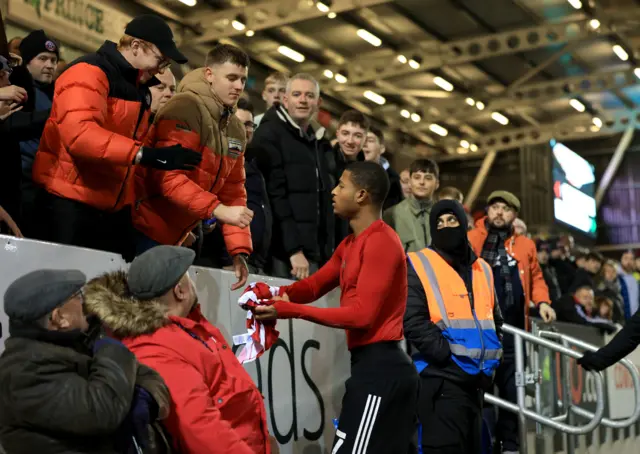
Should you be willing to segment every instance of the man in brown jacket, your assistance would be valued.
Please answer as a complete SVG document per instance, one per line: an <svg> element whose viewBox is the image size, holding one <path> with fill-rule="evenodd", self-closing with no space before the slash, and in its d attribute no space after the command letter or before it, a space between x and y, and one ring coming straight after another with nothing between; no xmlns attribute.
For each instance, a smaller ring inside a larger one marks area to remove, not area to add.
<svg viewBox="0 0 640 454"><path fill-rule="evenodd" d="M231 45L219 45L209 52L204 67L187 74L178 87L178 92L157 115L151 135L155 146L186 145L202 154L202 161L195 169L186 171L168 171L140 170L136 180L137 203L133 212L133 222L138 232L137 255L158 244L179 245L199 222L220 222L227 249L233 260L233 265L238 281L231 289L236 289L244 285L248 276L247 257L253 251L249 226L254 213L246 207L244 156L246 141L244 125L234 114L236 104L244 89L248 73L249 57L241 50Z"/></svg>

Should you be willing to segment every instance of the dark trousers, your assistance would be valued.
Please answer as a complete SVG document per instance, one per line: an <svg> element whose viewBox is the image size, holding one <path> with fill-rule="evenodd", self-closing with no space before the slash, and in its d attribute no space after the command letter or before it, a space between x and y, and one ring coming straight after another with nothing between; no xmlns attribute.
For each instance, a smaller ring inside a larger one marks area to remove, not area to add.
<svg viewBox="0 0 640 454"><path fill-rule="evenodd" d="M502 445L502 451L518 451L519 447L519 426L517 414L499 408L498 417L495 429L496 440ZM510 354L503 358L496 372L495 381L495 385L498 389L499 393L499 397L513 403L517 403L517 395L515 379L515 359L514 355Z"/></svg>
<svg viewBox="0 0 640 454"><path fill-rule="evenodd" d="M85 204L76 201L55 196L49 194L47 198L50 215L50 240L57 243L105 251L122 255L125 260L130 261L134 258L133 230L130 209L126 207L115 213L104 212Z"/></svg>
<svg viewBox="0 0 640 454"><path fill-rule="evenodd" d="M461 454L482 453L482 404L483 394L481 390L463 387L452 381L437 377L421 377L421 381L418 412L419 418L422 428L422 453L427 454Z"/></svg>
<svg viewBox="0 0 640 454"><path fill-rule="evenodd" d="M137 230L134 234L135 240L135 255L136 257L142 254L148 250L161 244L138 231Z"/></svg>
<svg viewBox="0 0 640 454"><path fill-rule="evenodd" d="M409 358L401 349L397 342L382 342L352 349L352 374L345 384L346 388L332 450L332 454L412 454L416 452L412 442L415 430L415 419L419 382L418 375Z"/></svg>

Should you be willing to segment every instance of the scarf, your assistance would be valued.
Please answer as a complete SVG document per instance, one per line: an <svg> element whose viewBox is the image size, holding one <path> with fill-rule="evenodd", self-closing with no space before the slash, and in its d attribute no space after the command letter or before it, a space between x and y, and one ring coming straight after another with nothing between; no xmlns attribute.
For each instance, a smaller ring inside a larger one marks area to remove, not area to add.
<svg viewBox="0 0 640 454"><path fill-rule="evenodd" d="M499 271L503 282L504 298L503 304L506 311L514 305L514 295L511 271L508 264L508 256L504 245L511 233L511 229L497 229L487 224L488 235L484 243L481 256L490 266L495 267L497 262L500 269Z"/></svg>
<svg viewBox="0 0 640 454"><path fill-rule="evenodd" d="M278 296L279 287L273 287L261 282L257 283L251 283L244 291L238 300L240 307L247 311L246 327L249 331L245 334L233 336L233 341L235 345L244 345L238 356L238 360L243 364L247 362L251 362L258 358L276 342L279 336L279 332L275 328L276 320L264 321L257 321L251 309L261 305L273 305L273 297Z"/></svg>

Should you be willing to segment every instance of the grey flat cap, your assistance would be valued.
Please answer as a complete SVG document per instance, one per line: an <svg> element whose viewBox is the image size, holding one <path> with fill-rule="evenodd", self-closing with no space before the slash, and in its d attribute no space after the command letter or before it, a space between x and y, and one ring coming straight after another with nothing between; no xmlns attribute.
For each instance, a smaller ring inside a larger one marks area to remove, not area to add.
<svg viewBox="0 0 640 454"><path fill-rule="evenodd" d="M15 280L7 289L4 296L4 311L10 319L15 321L30 322L39 320L64 303L72 296L80 291L86 282L86 275L78 270L56 270L44 269L29 273Z"/></svg>
<svg viewBox="0 0 640 454"><path fill-rule="evenodd" d="M195 252L188 248L173 246L155 246L134 259L130 266L127 279L130 292L136 297L143 300L152 299L164 295L179 282L192 264L195 258Z"/></svg>

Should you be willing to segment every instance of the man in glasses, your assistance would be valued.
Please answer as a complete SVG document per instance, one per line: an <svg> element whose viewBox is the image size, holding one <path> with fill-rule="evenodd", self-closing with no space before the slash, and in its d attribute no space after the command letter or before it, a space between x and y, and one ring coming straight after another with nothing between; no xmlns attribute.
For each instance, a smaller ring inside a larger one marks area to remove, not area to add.
<svg viewBox="0 0 640 454"><path fill-rule="evenodd" d="M165 170L188 169L200 163L201 154L174 145L154 148L142 146L148 129L151 99L149 86L157 82L154 76L168 67L171 61L183 64L188 60L176 47L171 30L164 20L154 15L140 15L130 22L118 44L108 41L95 53L85 56L71 64L56 82L52 114L45 127L33 167L33 180L45 188L48 194L45 205L51 212L40 214L51 227L49 239L55 242L121 253L126 259L133 256L130 205L134 202L133 181L136 166L151 167Z"/></svg>
<svg viewBox="0 0 640 454"><path fill-rule="evenodd" d="M220 224L227 250L233 261L233 266L238 282L232 286L233 291L245 285L248 275L247 260L252 251L251 233L249 227L254 214L247 206L247 195L245 187L244 153L247 141L244 124L233 114L245 86L250 61L246 53L234 46L222 44L213 48L207 55L204 68L197 69L186 75L179 85L176 95L159 111L154 123L155 146L168 147L182 146L197 150L203 160L194 171L161 172L152 170L140 170L136 182L137 201L133 216L134 225L137 231L136 256L157 245L181 245L200 221L206 224L216 222Z"/></svg>

